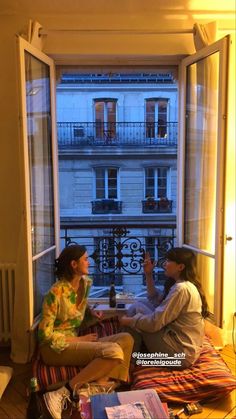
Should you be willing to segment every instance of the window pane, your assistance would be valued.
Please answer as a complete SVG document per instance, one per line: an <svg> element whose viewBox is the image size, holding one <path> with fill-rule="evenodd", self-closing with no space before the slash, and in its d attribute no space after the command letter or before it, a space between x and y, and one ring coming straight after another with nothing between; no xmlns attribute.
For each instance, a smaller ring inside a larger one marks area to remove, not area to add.
<svg viewBox="0 0 236 419"><path fill-rule="evenodd" d="M107 102L107 121L110 123L115 123L116 121L116 101L109 101L111 102Z"/></svg>
<svg viewBox="0 0 236 419"><path fill-rule="evenodd" d="M186 136L185 184L185 226L184 237L185 243L209 252L214 254L215 246L215 223L216 201L216 186L217 142L218 88L218 76L219 56L217 53L187 67L187 77L188 81L187 90L187 100L186 107L187 111Z"/></svg>
<svg viewBox="0 0 236 419"><path fill-rule="evenodd" d="M151 177L149 178L153 177L154 179L154 169L146 169L146 177Z"/></svg>
<svg viewBox="0 0 236 419"><path fill-rule="evenodd" d="M146 187L149 188L154 188L154 179L146 179Z"/></svg>
<svg viewBox="0 0 236 419"><path fill-rule="evenodd" d="M96 181L96 188L99 189L104 189L105 187L105 180L103 179L99 179L99 177Z"/></svg>
<svg viewBox="0 0 236 419"><path fill-rule="evenodd" d="M162 198L167 197L167 169L165 168L159 168L157 169L158 179L158 198Z"/></svg>
<svg viewBox="0 0 236 419"><path fill-rule="evenodd" d="M95 168L96 182L96 199L101 199L105 198L105 170L101 168L97 168L96 170Z"/></svg>
<svg viewBox="0 0 236 419"><path fill-rule="evenodd" d="M116 188L117 186L117 180L115 179L109 179L108 181L108 185L109 189L112 188Z"/></svg>
<svg viewBox="0 0 236 419"><path fill-rule="evenodd" d="M117 191L118 190L109 188L108 193L108 198L111 199L117 199Z"/></svg>
<svg viewBox="0 0 236 419"><path fill-rule="evenodd" d="M108 169L108 198L115 199L117 198L117 169Z"/></svg>
<svg viewBox="0 0 236 419"><path fill-rule="evenodd" d="M167 174L167 168L165 167L160 167L162 168L158 168L158 176L159 178L163 177L165 178Z"/></svg>
<svg viewBox="0 0 236 419"><path fill-rule="evenodd" d="M149 169L146 169L145 172L145 198L155 197L155 177L154 179L155 172L153 168Z"/></svg>
<svg viewBox="0 0 236 419"><path fill-rule="evenodd" d="M149 138L154 138L155 136L155 101L151 100L146 100L146 137Z"/></svg>
<svg viewBox="0 0 236 419"><path fill-rule="evenodd" d="M95 112L96 130L96 137L100 138L103 137L104 133L104 102L95 101Z"/></svg>
<svg viewBox="0 0 236 419"><path fill-rule="evenodd" d="M210 312L214 314L214 305L215 283L215 261L214 259L198 253L197 258L197 270L201 283L203 289L206 297Z"/></svg>
<svg viewBox="0 0 236 419"><path fill-rule="evenodd" d="M155 101L151 100L147 100L146 103L146 122L155 122Z"/></svg>
<svg viewBox="0 0 236 419"><path fill-rule="evenodd" d="M117 176L117 169L108 169L108 177L111 178L116 178Z"/></svg>
<svg viewBox="0 0 236 419"><path fill-rule="evenodd" d="M158 100L158 136L164 139L167 134L167 123L166 125L167 119L167 100Z"/></svg>
<svg viewBox="0 0 236 419"><path fill-rule="evenodd" d="M26 84L26 93L28 132L28 143L29 157L31 216L32 248L33 256L55 244L54 233L54 207L53 184L52 154L51 141L51 117L50 97L49 68L46 64L40 61L27 52L25 52Z"/></svg>
<svg viewBox="0 0 236 419"><path fill-rule="evenodd" d="M96 199L104 199L105 197L105 189L97 189L96 194Z"/></svg>
<svg viewBox="0 0 236 419"><path fill-rule="evenodd" d="M54 282L55 281L54 272L55 250L52 250L45 254L41 257L33 262L33 272L34 294L34 318L41 312L43 299L46 293Z"/></svg>
<svg viewBox="0 0 236 419"><path fill-rule="evenodd" d="M104 176L105 170L102 168L97 168L96 170L95 168L96 176L99 177L103 178Z"/></svg>

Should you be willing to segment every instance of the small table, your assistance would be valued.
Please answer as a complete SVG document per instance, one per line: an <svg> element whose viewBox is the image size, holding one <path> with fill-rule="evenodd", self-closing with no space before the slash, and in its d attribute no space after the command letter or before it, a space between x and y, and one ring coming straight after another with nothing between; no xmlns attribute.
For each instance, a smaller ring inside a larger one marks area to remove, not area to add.
<svg viewBox="0 0 236 419"><path fill-rule="evenodd" d="M118 315L118 317L124 315L132 304L131 303L127 303L123 304L126 306L124 308L120 308L116 307L112 308L107 304L103 303L105 304L99 304L93 309L96 311L101 311L103 312L105 317L109 317L113 315Z"/></svg>

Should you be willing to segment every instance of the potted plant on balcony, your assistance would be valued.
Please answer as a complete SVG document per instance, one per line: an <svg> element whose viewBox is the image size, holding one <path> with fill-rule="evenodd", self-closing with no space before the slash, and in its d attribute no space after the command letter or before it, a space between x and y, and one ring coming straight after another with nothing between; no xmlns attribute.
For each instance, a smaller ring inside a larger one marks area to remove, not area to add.
<svg viewBox="0 0 236 419"><path fill-rule="evenodd" d="M166 211L169 207L170 203L167 197L161 197L159 201L159 206L160 210L162 210Z"/></svg>
<svg viewBox="0 0 236 419"><path fill-rule="evenodd" d="M148 196L146 199L146 205L147 209L152 210L155 208L155 198L152 196Z"/></svg>

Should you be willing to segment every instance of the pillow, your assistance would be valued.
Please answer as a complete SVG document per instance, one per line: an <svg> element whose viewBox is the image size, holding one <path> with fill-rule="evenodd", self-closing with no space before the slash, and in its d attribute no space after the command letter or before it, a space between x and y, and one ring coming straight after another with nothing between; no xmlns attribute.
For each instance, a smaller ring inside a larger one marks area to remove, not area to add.
<svg viewBox="0 0 236 419"><path fill-rule="evenodd" d="M39 390L42 390L49 387L51 388L55 385L57 386L64 382L69 380L75 376L80 370L80 368L75 366L49 366L45 364L40 357L39 351L33 361L33 376L37 377ZM121 332L120 331L120 326L119 322L118 317L112 317L99 322L94 325L82 330L79 334L84 335L90 333L97 333L99 337L107 336Z"/></svg>
<svg viewBox="0 0 236 419"><path fill-rule="evenodd" d="M1 400L2 395L6 388L11 378L13 373L13 369L11 367L5 366L0 366L0 398Z"/></svg>
<svg viewBox="0 0 236 419"><path fill-rule="evenodd" d="M133 377L132 390L137 390L151 388L156 390L162 402L185 403L199 401L211 401L216 400L230 393L236 386L235 378L219 354L211 344L209 338L205 337L203 347L199 358L194 365L183 370L176 370L164 369L160 367L136 367L133 373Z"/></svg>

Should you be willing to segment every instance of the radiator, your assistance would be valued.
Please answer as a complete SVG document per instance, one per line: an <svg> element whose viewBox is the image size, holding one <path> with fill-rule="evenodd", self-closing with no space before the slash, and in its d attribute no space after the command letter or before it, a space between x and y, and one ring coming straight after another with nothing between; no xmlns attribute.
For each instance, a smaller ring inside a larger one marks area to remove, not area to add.
<svg viewBox="0 0 236 419"><path fill-rule="evenodd" d="M14 294L15 282L15 264L0 264L0 343L9 341L11 337L12 324L13 316Z"/></svg>

